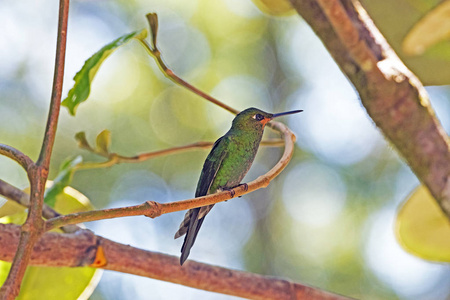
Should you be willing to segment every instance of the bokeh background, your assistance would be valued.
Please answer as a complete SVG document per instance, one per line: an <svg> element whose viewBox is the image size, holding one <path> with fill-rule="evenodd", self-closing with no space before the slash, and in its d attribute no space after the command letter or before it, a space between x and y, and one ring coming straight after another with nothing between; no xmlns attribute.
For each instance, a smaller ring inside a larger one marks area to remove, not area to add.
<svg viewBox="0 0 450 300"><path fill-rule="evenodd" d="M271 112L303 108L303 113L282 119L297 135L296 150L292 161L283 173L266 188L216 206L206 219L191 254L191 259L232 268L287 278L327 290L362 299L450 299L450 268L446 265L427 262L404 252L395 241L393 226L398 206L418 184L418 180L369 119L354 90L306 23L297 15L281 18L268 17L260 12L250 0L134 1L73 1L70 9L64 97L73 84L72 78L87 58L103 46L123 34L147 27L145 13L158 12L160 22L159 45L167 64L181 77L233 107L243 109L253 106ZM126 156L201 141L214 141L228 130L234 116L167 80L138 42L132 42L109 57L96 75L89 100L80 106L75 118L62 108L50 175L53 179L60 165L66 158L81 154L85 161L101 161L99 157L77 148L74 134L84 130L90 142L105 128L112 132L112 150ZM0 9L0 142L14 146L36 160L42 139L51 91L58 7L55 1L1 1ZM122 164L106 169L79 171L75 174L72 186L86 195L97 208L117 207L138 204L148 200L167 202L192 198L207 151L194 151L135 164ZM156 219L137 217L101 221L85 224L99 235L145 249L179 256L182 240L172 240L185 212L160 216ZM226 299L230 297L136 276L105 271L92 299ZM449 86L426 87L438 117L449 133L450 129ZM244 181L250 181L271 168L281 155L281 148L261 148L254 164ZM22 169L9 159L0 156L0 178L20 188L27 187L27 178Z"/></svg>

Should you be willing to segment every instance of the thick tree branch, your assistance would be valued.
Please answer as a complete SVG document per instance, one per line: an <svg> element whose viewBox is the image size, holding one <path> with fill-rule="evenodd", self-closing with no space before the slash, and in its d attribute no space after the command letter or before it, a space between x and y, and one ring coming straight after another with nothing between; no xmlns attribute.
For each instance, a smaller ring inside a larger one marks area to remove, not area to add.
<svg viewBox="0 0 450 300"><path fill-rule="evenodd" d="M429 102L427 93L421 83L406 67L396 55L371 20L359 2L355 0L290 0L297 11L309 24L319 37L344 73L351 81L359 93L361 100L369 115L397 149L421 181L429 190L444 211L450 219L450 143L449 138L436 118Z"/></svg>
<svg viewBox="0 0 450 300"><path fill-rule="evenodd" d="M0 290L0 299L13 299L18 295L21 283L30 258L34 244L43 232L44 226L44 222L42 218L42 213L45 185L48 175L48 170L57 127L57 123L59 115L63 80L68 18L69 0L60 0L59 17L58 22L57 41L54 78L49 114L43 142L40 154L37 163L30 166L27 170L28 177L30 182L30 207L26 222L22 227L20 239L10 271L6 280Z"/></svg>
<svg viewBox="0 0 450 300"><path fill-rule="evenodd" d="M62 234L51 232L45 233L36 244L30 263L39 266L63 266L74 267L91 265L94 261L97 249L101 246L105 256L107 263L103 268L109 270L138 275L179 284L199 289L246 298L255 299L306 299L310 300L319 299L349 299L344 297L326 292L319 289L282 279L209 265L193 261L189 261L181 268L178 257L143 250L127 245L123 245L95 235L91 231L83 230L73 234ZM9 261L13 258L20 234L20 227L12 224L0 224L0 260Z"/></svg>
<svg viewBox="0 0 450 300"><path fill-rule="evenodd" d="M273 121L268 125L281 133L285 144L284 153L276 165L265 174L253 181L249 182L247 186L242 185L235 188L231 191L226 191L214 194L196 198L168 203L159 203L151 201L135 206L109 209L76 213L57 217L46 221L46 230L50 230L64 225L73 224L98 220L128 216L145 215L153 218L168 213L209 205L228 200L236 196L240 196L251 192L258 189L266 187L275 177L279 175L289 162L293 154L295 139L295 135L290 131L288 127L281 123Z"/></svg>

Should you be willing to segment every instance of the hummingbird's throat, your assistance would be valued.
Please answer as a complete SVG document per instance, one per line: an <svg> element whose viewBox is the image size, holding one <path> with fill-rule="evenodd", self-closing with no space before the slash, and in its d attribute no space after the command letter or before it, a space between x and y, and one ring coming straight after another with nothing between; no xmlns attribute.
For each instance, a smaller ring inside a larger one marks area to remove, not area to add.
<svg viewBox="0 0 450 300"><path fill-rule="evenodd" d="M264 127L270 120L271 122L272 118L265 118L260 121L263 125Z"/></svg>

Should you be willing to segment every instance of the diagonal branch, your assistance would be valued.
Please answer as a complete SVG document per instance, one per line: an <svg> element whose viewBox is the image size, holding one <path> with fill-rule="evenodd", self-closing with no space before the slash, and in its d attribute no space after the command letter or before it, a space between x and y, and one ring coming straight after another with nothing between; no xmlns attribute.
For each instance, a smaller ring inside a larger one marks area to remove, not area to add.
<svg viewBox="0 0 450 300"><path fill-rule="evenodd" d="M287 166L293 154L295 139L295 135L290 131L288 127L281 123L272 121L269 126L281 133L285 144L284 153L276 165L265 174L253 181L248 183L247 188L243 185L234 188L233 191L225 191L214 194L196 198L168 203L160 203L149 201L139 205L126 207L75 213L54 218L47 221L45 229L50 230L68 224L74 224L105 219L129 216L145 215L154 218L164 214L209 205L228 200L236 196L240 196L265 187Z"/></svg>
<svg viewBox="0 0 450 300"><path fill-rule="evenodd" d="M194 288L251 299L270 299L343 300L348 298L323 291L319 289L287 280L200 263L193 261L189 261L181 268L178 257L143 250L127 245L120 244L96 235L89 231L84 230L75 234L62 234L51 232L45 233L35 246L34 253L30 263L39 266L75 267L91 265L94 260L97 249L102 247L107 264L102 268L106 269L184 285ZM0 256L1 260L11 261L18 241L20 230L19 226L11 224L0 224L0 245L2 249Z"/></svg>
<svg viewBox="0 0 450 300"><path fill-rule="evenodd" d="M450 140L435 115L430 105L428 96L422 84L402 62L388 44L357 0L290 0L297 11L309 24L324 44L343 72L351 81L359 93L361 100L369 115L403 157L420 180L429 190L439 204L444 213L450 218Z"/></svg>

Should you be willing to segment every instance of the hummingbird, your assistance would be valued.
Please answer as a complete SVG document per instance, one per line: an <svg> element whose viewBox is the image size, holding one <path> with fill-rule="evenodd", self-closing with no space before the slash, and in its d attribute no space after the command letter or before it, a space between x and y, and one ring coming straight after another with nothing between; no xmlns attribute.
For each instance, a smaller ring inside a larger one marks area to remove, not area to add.
<svg viewBox="0 0 450 300"><path fill-rule="evenodd" d="M214 143L211 151L205 160L196 189L195 197L203 196L225 190L230 190L240 185L242 180L247 173L251 166L255 157L260 144L265 126L268 122L275 118L282 116L301 112L303 110L297 110L274 114L265 112L255 108L249 108L236 115L228 132ZM178 238L186 234L181 250L180 264L183 265L189 255L205 217L215 204L188 210L174 238Z"/></svg>

